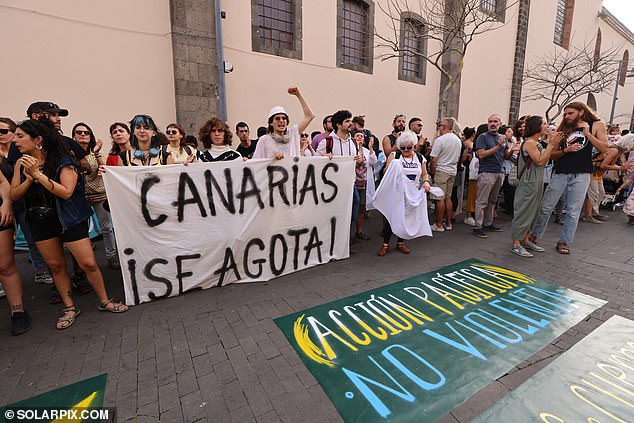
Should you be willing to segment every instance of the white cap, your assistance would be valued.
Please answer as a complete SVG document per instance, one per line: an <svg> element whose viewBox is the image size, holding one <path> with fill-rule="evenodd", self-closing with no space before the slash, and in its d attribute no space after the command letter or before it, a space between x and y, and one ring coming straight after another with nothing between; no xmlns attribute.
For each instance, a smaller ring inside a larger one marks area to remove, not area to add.
<svg viewBox="0 0 634 423"><path fill-rule="evenodd" d="M288 114L285 109L281 106L275 106L269 110L268 119L269 119L278 114L284 114L288 119Z"/></svg>

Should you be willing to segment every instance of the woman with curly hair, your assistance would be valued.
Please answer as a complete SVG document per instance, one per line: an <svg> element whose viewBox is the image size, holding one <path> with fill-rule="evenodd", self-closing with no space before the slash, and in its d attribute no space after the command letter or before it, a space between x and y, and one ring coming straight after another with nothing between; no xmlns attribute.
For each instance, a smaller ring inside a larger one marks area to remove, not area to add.
<svg viewBox="0 0 634 423"><path fill-rule="evenodd" d="M60 136L52 125L32 119L20 123L16 130L16 143L19 150L23 155L16 164L11 185L10 194L13 201L24 198L27 209L27 223L38 248L53 275L53 279L65 306L56 326L58 330L66 329L73 324L80 311L74 304L71 294L71 282L66 267L66 263L63 246L67 247L85 273L100 301L99 310L117 313L128 311L126 306L109 298L88 237L88 221L93 213L85 197L83 180L80 175L78 165L67 150L64 143L60 142Z"/></svg>
<svg viewBox="0 0 634 423"><path fill-rule="evenodd" d="M231 149L232 139L232 134L227 124L223 121L215 117L211 117L200 129L199 134L199 140L203 145L206 150L198 152L198 160L202 162L206 162L227 161L239 159L242 157L237 151Z"/></svg>

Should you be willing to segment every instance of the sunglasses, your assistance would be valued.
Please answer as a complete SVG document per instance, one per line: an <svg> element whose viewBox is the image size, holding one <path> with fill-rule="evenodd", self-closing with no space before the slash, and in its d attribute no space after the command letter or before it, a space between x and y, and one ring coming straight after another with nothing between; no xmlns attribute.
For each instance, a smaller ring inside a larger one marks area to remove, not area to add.
<svg viewBox="0 0 634 423"><path fill-rule="evenodd" d="M1 129L0 130L0 134L5 135L9 133L11 131L7 128L3 128Z"/></svg>
<svg viewBox="0 0 634 423"><path fill-rule="evenodd" d="M399 147L401 151L409 151L413 149L413 146L403 146Z"/></svg>
<svg viewBox="0 0 634 423"><path fill-rule="evenodd" d="M77 135L83 135L88 136L92 133L90 131L76 130L75 133Z"/></svg>
<svg viewBox="0 0 634 423"><path fill-rule="evenodd" d="M175 135L179 134L179 131L177 130L167 130L166 133L168 135Z"/></svg>
<svg viewBox="0 0 634 423"><path fill-rule="evenodd" d="M308 138L309 135L307 134L301 134L301 137L304 138Z"/></svg>

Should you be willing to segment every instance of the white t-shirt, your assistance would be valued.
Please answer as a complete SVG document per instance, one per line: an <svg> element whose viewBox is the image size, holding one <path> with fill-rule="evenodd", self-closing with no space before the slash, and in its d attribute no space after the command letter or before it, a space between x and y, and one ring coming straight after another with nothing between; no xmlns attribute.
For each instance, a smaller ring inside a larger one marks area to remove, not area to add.
<svg viewBox="0 0 634 423"><path fill-rule="evenodd" d="M431 157L437 157L436 170L452 175L457 175L457 166L460 158L460 154L462 147L462 143L459 137L451 132L438 137L434 142L431 153Z"/></svg>

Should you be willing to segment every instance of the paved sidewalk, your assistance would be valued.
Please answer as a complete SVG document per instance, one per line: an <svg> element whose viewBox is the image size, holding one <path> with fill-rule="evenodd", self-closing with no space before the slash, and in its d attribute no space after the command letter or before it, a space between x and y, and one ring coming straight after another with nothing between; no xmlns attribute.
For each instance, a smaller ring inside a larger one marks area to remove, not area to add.
<svg viewBox="0 0 634 423"><path fill-rule="evenodd" d="M469 226L456 224L453 231L409 242L412 254L406 256L392 249L386 257L378 258L380 217L375 211L366 231L373 240L353 243L354 254L349 259L320 266L264 283L231 285L220 288L190 292L182 296L133 307L127 314L117 315L97 312L97 300L92 293L75 299L83 313L68 331L56 331L54 325L61 307L47 305L48 287L33 286L31 269L24 253L17 256L20 270L25 282L25 303L34 320L34 330L17 338L9 336L9 318L0 320L0 405L13 402L105 372L108 376L105 405L118 407L118 421L155 422L341 422L338 413L273 321L276 317L351 295L473 257L548 280L610 302L506 375L493 382L440 421L465 423L519 385L614 314L634 320L634 227L626 224L626 216L621 212L610 213L610 220L602 225L580 223L571 256L559 255L554 248L560 226L551 223L542 244L547 250L532 259L521 259L510 252L510 219L502 217L499 222L506 232L490 234L485 240L474 237ZM121 276L106 268L105 274L110 291L122 298ZM9 316L6 298L0 301L0 316ZM97 257L103 265L103 247L100 242Z"/></svg>

